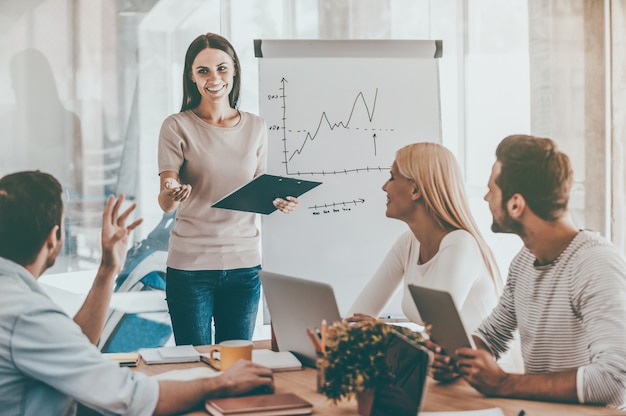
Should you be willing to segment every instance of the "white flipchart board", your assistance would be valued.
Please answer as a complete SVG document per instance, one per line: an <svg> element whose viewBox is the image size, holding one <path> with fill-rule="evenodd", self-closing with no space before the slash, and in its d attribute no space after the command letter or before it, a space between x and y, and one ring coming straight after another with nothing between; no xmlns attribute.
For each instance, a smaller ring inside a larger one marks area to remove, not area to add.
<svg viewBox="0 0 626 416"><path fill-rule="evenodd" d="M441 41L427 40L255 40L255 53L259 63L260 112L268 126L268 173L324 182L320 186L302 196L297 210L288 216L278 212L262 217L262 246L263 268L270 271L330 283L335 291L341 313L345 314L357 295L373 274L399 235L408 229L405 223L385 217L386 196L381 187L387 179L397 149L409 143L424 141L442 142L438 61L442 51ZM383 312L392 315L402 314L397 292Z"/></svg>

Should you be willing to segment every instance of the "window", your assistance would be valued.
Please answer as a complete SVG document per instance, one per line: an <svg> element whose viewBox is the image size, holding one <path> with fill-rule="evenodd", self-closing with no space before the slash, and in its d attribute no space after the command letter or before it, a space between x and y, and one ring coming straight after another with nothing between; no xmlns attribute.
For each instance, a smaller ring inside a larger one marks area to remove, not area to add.
<svg viewBox="0 0 626 416"><path fill-rule="evenodd" d="M491 217L482 199L497 142L510 133L533 133L554 137L572 157L577 173L572 205L579 226L591 225L606 233L606 187L604 138L588 115L595 99L604 97L604 83L588 64L604 53L585 44L602 41L604 18L598 2L518 0L346 0L102 0L96 4L66 0L44 0L37 2L3 2L0 6L0 153L0 174L23 169L41 169L55 174L65 185L69 200L66 250L55 267L57 271L92 268L99 259L98 236L101 209L107 194L123 192L138 202L145 222L134 238L140 239L158 223L162 215L156 201L158 182L155 145L163 118L179 110L181 102L181 73L186 47L196 35L213 30L230 38L242 60L243 72L242 110L258 112L258 77L252 42L254 38L350 39L443 39L444 51L440 69L444 144L453 150L464 168L472 206L481 228L494 249L504 274L512 256L522 244L516 237L490 234ZM592 113L603 122L605 107ZM597 23L593 32L588 23Z"/></svg>

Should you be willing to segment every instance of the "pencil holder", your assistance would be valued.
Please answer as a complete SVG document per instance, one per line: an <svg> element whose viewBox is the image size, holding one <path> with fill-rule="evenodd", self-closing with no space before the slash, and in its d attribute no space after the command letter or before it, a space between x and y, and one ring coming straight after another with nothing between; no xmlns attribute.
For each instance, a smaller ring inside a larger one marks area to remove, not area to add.
<svg viewBox="0 0 626 416"><path fill-rule="evenodd" d="M323 354L318 352L317 355L318 357L316 363L317 376L316 379L316 389L318 393L322 393L322 387L324 386L325 380L324 373L325 373L324 369L325 363L324 356Z"/></svg>

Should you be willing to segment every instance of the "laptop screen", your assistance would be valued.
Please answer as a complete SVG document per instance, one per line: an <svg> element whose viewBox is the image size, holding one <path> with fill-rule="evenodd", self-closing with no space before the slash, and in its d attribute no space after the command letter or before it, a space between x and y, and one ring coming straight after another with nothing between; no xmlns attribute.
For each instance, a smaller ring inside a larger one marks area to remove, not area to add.
<svg viewBox="0 0 626 416"><path fill-rule="evenodd" d="M290 351L297 356L305 366L316 367L317 354L306 331L307 328L314 329L320 327L322 320L326 320L329 325L341 319L332 287L326 283L308 280L261 270L260 277L279 351Z"/></svg>
<svg viewBox="0 0 626 416"><path fill-rule="evenodd" d="M428 350L396 331L392 331L385 355L387 364L393 376L393 383L377 388L375 392L370 416L392 415L397 416L415 416L420 409L423 399L428 371L432 360L432 355Z"/></svg>

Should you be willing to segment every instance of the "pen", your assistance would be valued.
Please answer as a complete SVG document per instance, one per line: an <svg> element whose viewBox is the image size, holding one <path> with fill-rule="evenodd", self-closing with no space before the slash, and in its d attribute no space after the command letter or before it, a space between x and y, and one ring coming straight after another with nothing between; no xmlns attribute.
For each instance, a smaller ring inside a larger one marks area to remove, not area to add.
<svg viewBox="0 0 626 416"><path fill-rule="evenodd" d="M525 411L524 410L520 410L520 413L519 411L518 416L523 416L525 415Z"/></svg>
<svg viewBox="0 0 626 416"><path fill-rule="evenodd" d="M322 336L321 343L321 353L325 353L326 346L327 332L327 322L324 318L322 321L321 328L321 338Z"/></svg>

